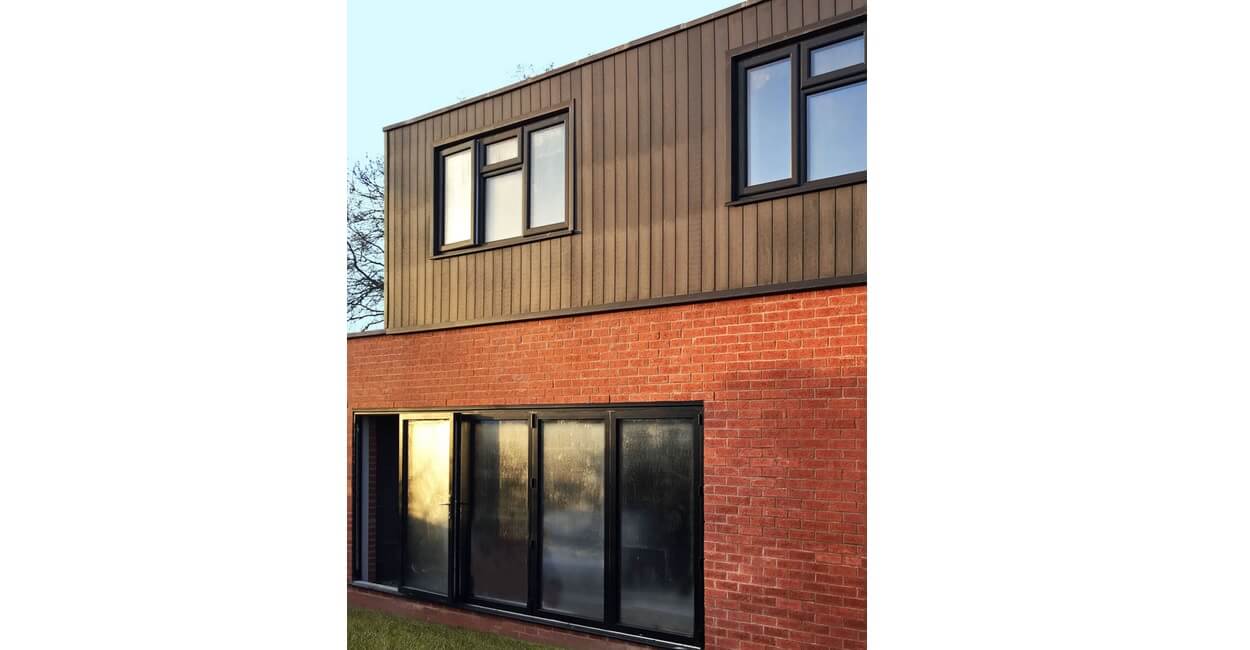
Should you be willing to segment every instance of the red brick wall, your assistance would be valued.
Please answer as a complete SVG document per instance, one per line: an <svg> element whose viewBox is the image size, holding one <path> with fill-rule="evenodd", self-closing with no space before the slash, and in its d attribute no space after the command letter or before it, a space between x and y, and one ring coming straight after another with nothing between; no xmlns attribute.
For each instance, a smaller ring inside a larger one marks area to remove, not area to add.
<svg viewBox="0 0 1250 650"><path fill-rule="evenodd" d="M865 412L866 288L861 286L431 332L348 340L349 408L462 407L482 405L615 403L699 400L704 401L705 565L705 629L708 648L865 648Z"/></svg>

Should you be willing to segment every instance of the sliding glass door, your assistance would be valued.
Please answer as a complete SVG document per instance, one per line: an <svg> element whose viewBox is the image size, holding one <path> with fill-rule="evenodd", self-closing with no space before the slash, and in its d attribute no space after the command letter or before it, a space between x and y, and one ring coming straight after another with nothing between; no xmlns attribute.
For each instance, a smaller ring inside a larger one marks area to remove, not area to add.
<svg viewBox="0 0 1250 650"><path fill-rule="evenodd" d="M404 485L405 509L402 588L446 597L450 595L450 579L452 496L452 421L450 416L405 416L404 421Z"/></svg>
<svg viewBox="0 0 1250 650"><path fill-rule="evenodd" d="M499 604L526 607L529 601L530 535L530 428L528 419L498 419L482 417L469 417L464 426L471 442L467 466L462 470L472 479L467 483L471 493L460 497L467 502L469 514L466 572L466 596Z"/></svg>
<svg viewBox="0 0 1250 650"><path fill-rule="evenodd" d="M484 611L503 611L615 633L683 644L702 643L702 585L701 410L698 406L511 409L400 415L398 510L402 515L398 580L400 592ZM362 504L378 502L377 491L387 489L383 470L358 468ZM374 584L386 573L369 564L373 551L361 553L357 579ZM358 540L380 549L382 527L361 525ZM361 434L361 459L387 455L385 447Z"/></svg>
<svg viewBox="0 0 1250 650"><path fill-rule="evenodd" d="M692 635L695 585L694 581L696 554L692 527L695 508L693 436L694 428L691 420L666 418L632 419L619 420L620 459L620 622L634 627L682 635Z"/></svg>
<svg viewBox="0 0 1250 650"><path fill-rule="evenodd" d="M540 506L541 520L540 606L544 611L600 621L604 620L604 599L606 544L606 424L604 419L574 419L566 415L556 414L539 420L539 434L541 474Z"/></svg>

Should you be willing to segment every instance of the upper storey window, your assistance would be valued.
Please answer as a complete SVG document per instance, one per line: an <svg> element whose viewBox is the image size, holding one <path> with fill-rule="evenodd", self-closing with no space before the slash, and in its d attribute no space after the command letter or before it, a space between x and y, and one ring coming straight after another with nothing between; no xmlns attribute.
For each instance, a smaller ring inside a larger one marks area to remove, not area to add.
<svg viewBox="0 0 1250 650"><path fill-rule="evenodd" d="M860 182L866 179L866 57L864 22L747 53L734 59L734 178L735 199L763 198Z"/></svg>
<svg viewBox="0 0 1250 650"><path fill-rule="evenodd" d="M569 125L567 113L510 126L436 149L437 195L435 254L471 249L490 248L520 242L534 236L572 229L570 186Z"/></svg>

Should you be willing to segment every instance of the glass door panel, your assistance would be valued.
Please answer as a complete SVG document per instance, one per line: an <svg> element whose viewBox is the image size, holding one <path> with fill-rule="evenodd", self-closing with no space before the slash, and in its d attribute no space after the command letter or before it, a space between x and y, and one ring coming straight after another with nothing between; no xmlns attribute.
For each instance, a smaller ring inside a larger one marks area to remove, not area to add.
<svg viewBox="0 0 1250 650"><path fill-rule="evenodd" d="M686 419L630 419L620 421L620 622L634 627L687 636L694 633L695 593L694 502L693 454L694 450L694 421Z"/></svg>
<svg viewBox="0 0 1250 650"><path fill-rule="evenodd" d="M471 513L469 533L468 584L472 596L524 607L528 604L529 538L529 423L525 420L483 420L474 423L472 431Z"/></svg>
<svg viewBox="0 0 1250 650"><path fill-rule="evenodd" d="M604 617L605 497L605 426L603 421L544 420L541 433L542 459L542 518L541 603L544 610L600 620Z"/></svg>
<svg viewBox="0 0 1250 650"><path fill-rule="evenodd" d="M448 592L449 572L452 431L450 419L406 419L406 456L405 563L402 586L446 596Z"/></svg>

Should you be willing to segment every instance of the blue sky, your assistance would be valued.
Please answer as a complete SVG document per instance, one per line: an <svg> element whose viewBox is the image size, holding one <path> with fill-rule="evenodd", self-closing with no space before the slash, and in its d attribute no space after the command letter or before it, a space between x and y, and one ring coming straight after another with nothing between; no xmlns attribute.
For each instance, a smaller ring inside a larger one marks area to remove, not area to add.
<svg viewBox="0 0 1250 650"><path fill-rule="evenodd" d="M381 127L517 81L516 66L531 65L538 71L553 63L558 66L735 4L732 0L631 0L627 2L522 1L470 0L419 2L414 1L350 0L348 4L348 131L347 146L349 163L368 154L383 154Z"/></svg>

